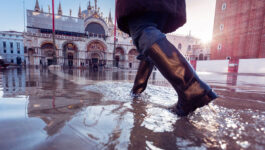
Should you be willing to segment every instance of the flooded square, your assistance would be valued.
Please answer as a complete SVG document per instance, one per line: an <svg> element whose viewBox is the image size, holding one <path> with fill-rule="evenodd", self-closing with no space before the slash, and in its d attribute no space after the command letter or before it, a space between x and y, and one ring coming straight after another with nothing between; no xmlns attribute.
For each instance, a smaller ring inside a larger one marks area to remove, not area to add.
<svg viewBox="0 0 265 150"><path fill-rule="evenodd" d="M162 149L254 149L263 150L265 146L265 76L260 74L221 74L206 72L198 72L199 76L213 87L220 97L209 105L197 110L187 117L181 118L167 110L166 107L174 104L178 101L176 92L157 70L153 72L146 91L138 98L132 98L130 94L136 71L122 70L100 70L96 71L82 70L58 70L36 69L9 69L0 72L0 149L6 150L55 149L81 149Z"/></svg>

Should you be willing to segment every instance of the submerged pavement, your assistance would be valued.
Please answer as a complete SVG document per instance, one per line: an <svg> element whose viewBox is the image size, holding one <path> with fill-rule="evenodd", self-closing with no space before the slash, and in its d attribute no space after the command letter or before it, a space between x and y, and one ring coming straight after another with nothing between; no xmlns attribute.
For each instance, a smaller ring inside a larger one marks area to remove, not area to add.
<svg viewBox="0 0 265 150"><path fill-rule="evenodd" d="M67 150L77 149L81 150L94 149L200 149L265 149L265 76L260 74L221 74L205 72L198 72L199 76L213 87L220 97L210 105L197 110L187 118L180 118L165 108L177 102L177 95L164 78L157 71L153 72L146 91L138 98L133 99L129 94L137 71L109 70L95 72L80 70L51 71L40 69L11 69L0 72L0 149L6 150L13 149L25 150L34 149L62 149Z"/></svg>

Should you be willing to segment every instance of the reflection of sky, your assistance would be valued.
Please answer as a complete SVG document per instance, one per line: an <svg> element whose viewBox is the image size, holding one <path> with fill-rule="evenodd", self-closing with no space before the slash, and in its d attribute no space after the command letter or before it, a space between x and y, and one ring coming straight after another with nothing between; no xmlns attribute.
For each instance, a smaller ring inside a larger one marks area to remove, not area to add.
<svg viewBox="0 0 265 150"><path fill-rule="evenodd" d="M40 119L32 118L28 118L27 109L28 97L24 96L18 96L20 97L12 98L2 98L1 96L0 103L0 141L1 149L32 149L41 142L46 139L46 135L42 133L42 129L44 126L44 121L43 123Z"/></svg>
<svg viewBox="0 0 265 150"><path fill-rule="evenodd" d="M0 120L3 119L8 119L12 118L14 119L24 117L28 116L27 115L27 111L25 107L27 102L27 98L26 97L23 97L19 98L1 98L0 103L0 113L1 115Z"/></svg>
<svg viewBox="0 0 265 150"><path fill-rule="evenodd" d="M4 88L0 87L0 98L2 98L4 94L3 89Z"/></svg>
<svg viewBox="0 0 265 150"><path fill-rule="evenodd" d="M187 23L183 27L176 31L176 33L181 34L187 35L191 30L192 35L201 38L206 41L211 39L212 35L216 0L186 0L187 6ZM0 11L1 9L0 17L2 21L1 23L0 30L16 30L23 31L24 27L23 14L23 0L14 0L10 1L6 1L0 5ZM79 4L80 4L83 11L86 7L88 0L64 0L60 3L62 3L63 14L69 15L69 9L72 9L72 15L77 17ZM105 17L109 16L108 15L110 10L112 11L112 16L114 16L114 0L98 0L98 4L101 8ZM48 13L48 5L51 5L51 0L39 0L40 7L43 7L44 11ZM35 4L35 0L25 0L26 9L33 9ZM55 0L55 12L57 12L58 5L60 0ZM91 0L91 2L94 6L94 0Z"/></svg>

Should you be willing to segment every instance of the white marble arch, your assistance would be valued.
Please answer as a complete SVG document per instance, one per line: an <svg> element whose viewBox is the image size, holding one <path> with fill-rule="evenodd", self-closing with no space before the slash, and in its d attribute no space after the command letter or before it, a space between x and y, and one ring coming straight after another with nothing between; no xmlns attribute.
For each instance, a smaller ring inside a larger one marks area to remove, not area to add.
<svg viewBox="0 0 265 150"><path fill-rule="evenodd" d="M85 59L92 59L92 55L95 54L99 55L99 60L104 60L105 58L103 52L99 51L89 51L87 55L87 58Z"/></svg>
<svg viewBox="0 0 265 150"><path fill-rule="evenodd" d="M75 45L77 49L77 53L80 49L79 46L79 44L74 41L71 40L68 40L64 41L61 45L62 49L63 49L65 45L71 43Z"/></svg>
<svg viewBox="0 0 265 150"><path fill-rule="evenodd" d="M40 48L45 44L52 44L53 46L53 41L52 40L48 40L44 39L46 40L41 40L40 43ZM58 47L59 48L57 44L55 42L55 46L58 51Z"/></svg>
<svg viewBox="0 0 265 150"><path fill-rule="evenodd" d="M84 28L86 28L88 24L93 23L97 23L101 25L104 29L105 33L105 35L108 35L108 31L109 33L108 29L109 29L107 25L104 20L97 18L92 17L90 18L86 18L84 24Z"/></svg>
<svg viewBox="0 0 265 150"><path fill-rule="evenodd" d="M125 48L122 46L117 46L115 50L115 57L118 56L119 56L120 60L122 61L126 61L127 59L126 55L127 57L126 53L127 55L126 51L127 52ZM117 49L121 49L123 53L124 54L120 53L117 53Z"/></svg>
<svg viewBox="0 0 265 150"><path fill-rule="evenodd" d="M104 51L107 52L108 50L107 43L105 41L98 38L99 39L93 39L88 42L87 41L86 47L86 51L88 51L88 46L92 43L97 42L101 43L104 48Z"/></svg>
<svg viewBox="0 0 265 150"><path fill-rule="evenodd" d="M119 48L121 48L123 51L125 56L128 52L127 48L123 45L121 44L117 44L116 47L115 52L116 54L116 50Z"/></svg>
<svg viewBox="0 0 265 150"><path fill-rule="evenodd" d="M90 40L86 45L86 50L87 54L86 55L86 59L90 59L92 58L91 55L95 53L99 55L100 56L100 60L108 59L107 58L106 54L108 51L107 43L104 41L100 39L92 39L94 40ZM90 50L88 49L90 44L95 43L93 42L97 42L100 43L103 47L103 51L99 50Z"/></svg>

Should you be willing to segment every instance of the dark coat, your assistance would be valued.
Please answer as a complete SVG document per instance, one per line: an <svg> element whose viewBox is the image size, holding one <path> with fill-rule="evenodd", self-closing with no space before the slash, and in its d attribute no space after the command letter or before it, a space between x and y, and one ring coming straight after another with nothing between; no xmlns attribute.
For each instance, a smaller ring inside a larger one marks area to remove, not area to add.
<svg viewBox="0 0 265 150"><path fill-rule="evenodd" d="M131 17L135 17L140 16L146 13L159 13L166 14L163 16L167 16L165 25L162 29L162 32L167 33L175 31L178 28L182 26L186 23L186 5L185 0L117 0L116 9L117 21L119 29L123 31L124 32L129 34L128 19Z"/></svg>

